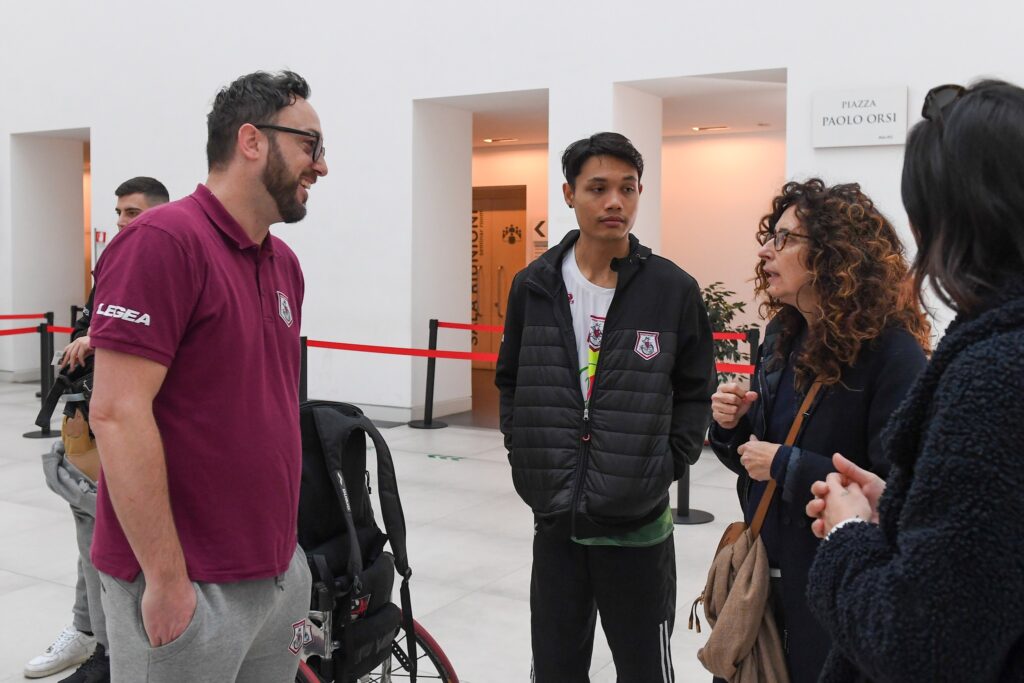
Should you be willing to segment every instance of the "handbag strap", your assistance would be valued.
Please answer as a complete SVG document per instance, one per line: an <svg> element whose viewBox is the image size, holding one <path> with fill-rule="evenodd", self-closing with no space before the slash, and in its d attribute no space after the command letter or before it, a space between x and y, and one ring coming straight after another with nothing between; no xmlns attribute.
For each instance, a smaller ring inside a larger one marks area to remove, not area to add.
<svg viewBox="0 0 1024 683"><path fill-rule="evenodd" d="M783 445L791 446L795 441L804 420L807 415L814 400L821 387L821 381L816 379L805 397L795 417ZM761 529L769 507L776 490L776 481L771 477L766 489L761 499L750 527L751 538L757 538Z"/></svg>

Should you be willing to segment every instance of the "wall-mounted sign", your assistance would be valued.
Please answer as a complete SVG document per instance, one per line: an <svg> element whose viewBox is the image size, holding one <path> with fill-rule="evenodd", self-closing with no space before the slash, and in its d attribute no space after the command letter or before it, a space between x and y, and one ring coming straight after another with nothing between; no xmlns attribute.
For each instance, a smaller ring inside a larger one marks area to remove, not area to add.
<svg viewBox="0 0 1024 683"><path fill-rule="evenodd" d="M813 147L836 147L904 144L907 131L907 87L872 88L814 93L812 115Z"/></svg>

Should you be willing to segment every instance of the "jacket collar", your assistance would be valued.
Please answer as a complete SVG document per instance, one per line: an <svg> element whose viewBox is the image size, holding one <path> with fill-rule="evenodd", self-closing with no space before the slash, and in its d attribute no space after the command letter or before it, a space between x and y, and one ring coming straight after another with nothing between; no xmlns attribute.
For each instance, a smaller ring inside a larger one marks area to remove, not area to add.
<svg viewBox="0 0 1024 683"><path fill-rule="evenodd" d="M538 258L538 266L532 279L553 297L564 284L561 275L561 264L569 251L579 238L581 232L577 229L568 233L555 248L550 249ZM626 286L652 254L652 249L641 244L635 235L629 233L629 255L624 258L612 258L611 268L619 274L618 283L616 288L620 290Z"/></svg>
<svg viewBox="0 0 1024 683"><path fill-rule="evenodd" d="M775 357L775 353L781 333L781 325L777 319L772 319L766 328L764 339L760 348L761 362L758 369L761 374L759 383L762 393L761 403L767 413L769 413L786 364L783 359Z"/></svg>

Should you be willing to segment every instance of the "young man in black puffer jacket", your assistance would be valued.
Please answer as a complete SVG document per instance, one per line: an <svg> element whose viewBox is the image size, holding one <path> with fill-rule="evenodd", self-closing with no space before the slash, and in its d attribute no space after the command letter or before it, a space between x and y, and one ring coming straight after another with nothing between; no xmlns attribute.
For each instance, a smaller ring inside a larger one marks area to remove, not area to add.
<svg viewBox="0 0 1024 683"><path fill-rule="evenodd" d="M670 644L675 608L675 560L668 489L699 456L708 424L715 377L711 329L696 281L670 261L654 255L631 234L641 191L642 157L626 138L616 133L600 133L570 145L562 157L565 201L574 209L579 228L517 275L511 288L495 380L501 394L501 423L516 489L536 515L531 600L534 680L544 683L587 682L596 618L599 612L621 682L673 681Z"/></svg>

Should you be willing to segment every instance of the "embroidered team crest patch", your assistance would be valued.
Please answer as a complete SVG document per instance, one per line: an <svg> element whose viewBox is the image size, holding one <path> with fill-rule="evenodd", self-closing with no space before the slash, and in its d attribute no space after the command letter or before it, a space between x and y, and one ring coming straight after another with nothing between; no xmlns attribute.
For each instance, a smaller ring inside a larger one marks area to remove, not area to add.
<svg viewBox="0 0 1024 683"><path fill-rule="evenodd" d="M293 323L293 318L288 297L282 291L277 291L278 302L279 306L279 315L289 328Z"/></svg>
<svg viewBox="0 0 1024 683"><path fill-rule="evenodd" d="M297 655L304 646L311 642L312 637L307 626L306 620L303 619L292 624L293 632L293 637L288 649L293 655Z"/></svg>
<svg viewBox="0 0 1024 683"><path fill-rule="evenodd" d="M634 350L638 355L646 360L651 360L660 353L659 332L637 331L637 341Z"/></svg>
<svg viewBox="0 0 1024 683"><path fill-rule="evenodd" d="M603 329L605 322L605 318L591 314L591 318L587 340L589 349L593 351L599 351L601 347L601 343L603 338Z"/></svg>

